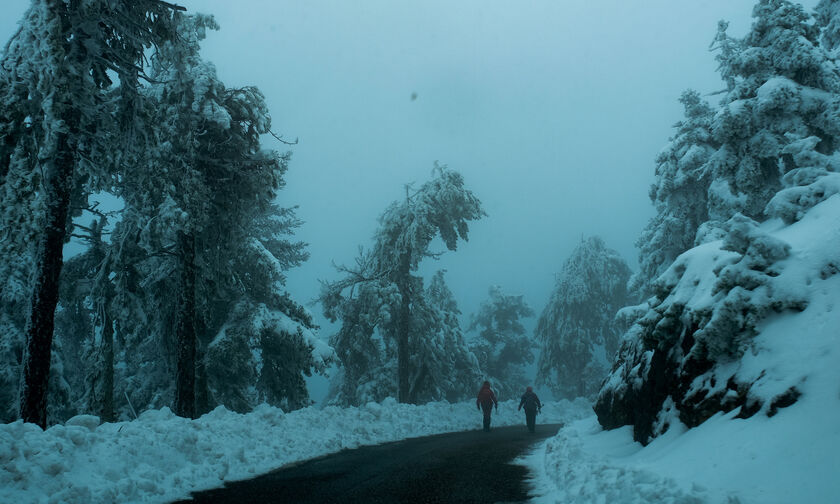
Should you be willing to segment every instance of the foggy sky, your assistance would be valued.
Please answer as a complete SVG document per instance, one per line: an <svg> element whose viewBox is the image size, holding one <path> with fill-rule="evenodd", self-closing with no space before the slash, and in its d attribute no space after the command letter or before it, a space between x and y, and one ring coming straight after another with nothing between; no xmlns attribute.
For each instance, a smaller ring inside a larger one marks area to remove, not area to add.
<svg viewBox="0 0 840 504"><path fill-rule="evenodd" d="M287 288L297 300L307 302L318 295L318 279L337 278L330 261L351 264L359 245L370 245L380 212L392 201L405 195L404 183L428 180L435 160L461 172L490 215L471 226L470 241L423 270L430 273L439 267L448 269L447 280L466 315L476 311L490 284L500 284L507 293L523 294L539 315L553 287L556 272L582 237L598 234L636 269L635 239L654 212L646 194L653 179L655 157L671 134L671 125L681 118L680 92L691 87L707 94L722 88L710 46L719 18L731 21L730 34L743 36L751 21L752 0L543 0L504 2L483 0L363 1L191 0L183 3L189 10L214 14L222 29L204 43L203 56L216 64L220 77L229 86L257 85L265 93L277 133L301 140L295 147L281 200L285 206L300 205L298 214L305 222L297 236L310 244L311 260L288 274ZM22 0L3 0L0 40L7 41L28 2ZM286 150L271 138L265 145ZM319 306L310 306L322 324ZM810 9L818 0L803 2Z"/></svg>

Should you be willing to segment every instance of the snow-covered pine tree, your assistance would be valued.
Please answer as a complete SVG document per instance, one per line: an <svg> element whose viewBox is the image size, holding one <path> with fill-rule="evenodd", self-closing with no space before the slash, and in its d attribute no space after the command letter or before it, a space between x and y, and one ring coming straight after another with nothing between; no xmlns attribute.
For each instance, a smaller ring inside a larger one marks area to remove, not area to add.
<svg viewBox="0 0 840 504"><path fill-rule="evenodd" d="M331 282L322 281L320 300L324 310L324 316L332 322L341 321L341 327L330 339L330 343L336 350L341 366L331 385L330 402L341 405L356 405L397 395L395 344L393 337L395 312L400 303L399 291L388 277L388 271L378 271L372 251L361 249L353 267L337 266L338 271L345 276L339 280Z"/></svg>
<svg viewBox="0 0 840 504"><path fill-rule="evenodd" d="M332 321L341 320L343 325L331 340L343 364L343 381L334 398L335 403L354 404L370 400L379 400L396 393L400 402L410 402L411 383L422 373L422 363L412 361L412 349L419 348L414 339L429 337L429 331L415 321L422 311L418 305L424 301L423 278L414 274L424 258L434 255L429 249L433 239L439 235L449 250L455 250L459 239L467 240L468 222L484 215L480 202L464 185L463 176L443 165L435 165L434 178L412 193L408 187L405 200L392 203L381 216L373 248L369 251L361 250L355 267L339 267L344 277L338 281L322 283L321 298L325 316Z"/></svg>
<svg viewBox="0 0 840 504"><path fill-rule="evenodd" d="M815 17L821 33L821 42L824 48L832 53L840 44L840 3L836 0L821 0L815 8Z"/></svg>
<svg viewBox="0 0 840 504"><path fill-rule="evenodd" d="M540 316L535 334L542 346L538 366L538 382L549 385L557 396L570 398L590 396L597 391L618 346L619 329L615 321L616 312L628 303L627 283L630 276L630 268L615 250L607 248L600 237L594 236L581 241L564 264L549 302Z"/></svg>
<svg viewBox="0 0 840 504"><path fill-rule="evenodd" d="M737 213L758 219L776 215L791 221L804 203L807 208L836 192L836 182L821 177L834 170L830 154L840 133L836 122L838 81L834 64L820 45L818 29L799 5L780 0L759 2L754 11L756 22L745 39L735 39L726 35L727 23L721 22L715 41L721 76L728 88L719 110L712 109L694 92L686 92L681 99L685 107L685 119L676 125L677 133L657 158L656 183L652 186L650 195L657 212L638 239L640 270L631 280L631 289L646 298L652 295L652 282L683 252L697 244L724 236L725 223ZM822 19L831 24L831 2L821 5ZM792 189L780 195L768 205L782 186Z"/></svg>
<svg viewBox="0 0 840 504"><path fill-rule="evenodd" d="M412 338L411 360L413 368L419 371L412 376L409 402L417 404L432 401L446 400L453 402L472 396L481 378L481 372L478 361L468 346L459 322L460 311L454 296L446 284L443 270L438 270L432 278L421 301L414 306L415 314L412 320L412 334L426 334L422 337Z"/></svg>
<svg viewBox="0 0 840 504"><path fill-rule="evenodd" d="M719 145L712 137L711 125L714 114L713 110L696 91L685 91L679 100L684 106L684 119L674 126L676 132L668 144L656 157L655 183L651 186L649 195L657 214L651 218L636 243L639 250L640 269L630 278L630 290L643 299L651 295L651 283L683 252L694 246L697 230L708 218L707 193L711 182L708 161Z"/></svg>
<svg viewBox="0 0 840 504"><path fill-rule="evenodd" d="M3 229L15 236L0 251L6 263L24 262L11 278L13 290L21 288L31 294L25 331L20 412L24 420L46 426L46 407L55 311L58 295L63 245L69 231L72 199L84 201L86 194L107 183L109 164L96 157L111 137L100 129L105 94L113 84L109 70L118 73L120 86L127 95L135 91L146 48L171 36L170 23L173 5L157 0L68 2L57 0L35 0L3 54L0 82L0 102L4 111L0 120L4 143L0 156L0 182L3 186ZM39 210L31 217L21 217L21 207ZM23 280L22 269L31 272L32 283ZM28 191L16 185L23 181L32 183Z"/></svg>
<svg viewBox="0 0 840 504"><path fill-rule="evenodd" d="M790 255L789 245L761 230L760 222L774 216L790 222L800 219L811 207L840 192L837 148L840 144L840 79L835 52L836 2L820 2L815 23L801 6L784 0L760 0L754 9L752 30L741 40L726 35L726 23L721 23L715 40L721 76L727 85L726 95L711 124L713 140L719 144L703 170L710 179L707 201L710 220L699 227L696 242L699 247L678 257L652 285L653 296L637 314L623 340L609 378L600 392L594 409L605 429L632 423L636 440L646 442L668 428L658 420L663 409L674 409L682 422L692 428L718 412L742 407L741 416L749 416L761 407L749 402L751 383L744 383L731 371L751 342L760 321L772 312L803 309L808 301L776 284L782 261ZM708 286L710 268L714 276ZM694 290L706 290L696 297Z"/></svg>
<svg viewBox="0 0 840 504"><path fill-rule="evenodd" d="M726 34L727 23L721 23L713 47L718 49L719 72L727 85L727 92L711 126L714 141L720 145L710 159L706 171L711 178L708 194L709 221L701 226L698 243L722 237L726 222L737 213L760 221L780 213L779 209L766 208L769 202L783 186L800 186L813 181L815 157L832 153L840 137L840 126L836 121L840 88L840 75L834 62L820 43L820 29L801 5L785 0L760 0L753 10L754 22L750 31L743 39L733 39Z"/></svg>
<svg viewBox="0 0 840 504"><path fill-rule="evenodd" d="M300 223L293 210L276 205L289 157L262 148L259 137L270 132L271 120L262 94L256 87L228 88L217 78L214 66L199 57L199 45L207 29L218 28L211 17L178 15L179 43L162 45L152 64L154 83L145 90L144 98L155 106L148 112L158 139L151 150L137 156L136 169L127 175L121 195L127 205L114 237L119 267L115 280L121 314L116 323L141 352L130 360L139 380L132 385L140 386L140 407L160 406L161 398L175 396L175 413L192 417L221 403L238 411L247 411L263 401L291 410L310 403L302 375L325 370L334 352L318 340L310 315L283 291L284 271L307 259L304 244L287 239ZM176 377L174 391L164 378L174 367ZM154 347L168 349L164 355L156 355ZM171 292L180 293L177 302L172 304Z"/></svg>
<svg viewBox="0 0 840 504"><path fill-rule="evenodd" d="M87 226L76 223L73 236L88 245L84 252L67 260L63 266L59 308L56 318L56 335L66 342L62 356L65 360L72 357L78 371L71 383L74 389L73 400L78 403L77 410L97 415L104 421L115 421L114 398L114 343L112 305L114 289L111 279L112 267L111 253L113 248L102 238L109 216L91 207L90 212L99 215Z"/></svg>
<svg viewBox="0 0 840 504"><path fill-rule="evenodd" d="M470 342L470 348L477 357L480 368L486 379L490 380L494 389L501 398L514 398L529 384L523 372L523 367L533 362L535 342L527 335L520 319L533 317L535 314L522 295L506 295L500 286L491 286L488 290L488 299L480 304L479 311L472 316L469 330L475 332Z"/></svg>

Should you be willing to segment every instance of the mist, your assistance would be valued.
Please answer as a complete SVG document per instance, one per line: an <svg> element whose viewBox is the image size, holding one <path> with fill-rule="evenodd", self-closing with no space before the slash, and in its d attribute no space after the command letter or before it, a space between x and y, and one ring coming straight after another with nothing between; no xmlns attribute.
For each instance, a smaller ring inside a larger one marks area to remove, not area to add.
<svg viewBox="0 0 840 504"><path fill-rule="evenodd" d="M213 14L221 27L202 43L202 55L216 65L220 78L231 87L257 85L266 96L276 133L297 144L289 147L267 136L265 146L293 153L280 204L296 207L304 223L295 236L309 244L310 260L287 273L286 289L310 308L326 339L337 328L325 319L316 303L321 281L337 277L333 264L351 264L359 246L369 246L380 215L389 203L404 197L406 184L420 184L429 178L435 161L461 172L489 215L471 225L469 242L422 266L426 276L442 268L462 310L464 326L494 284L522 296L540 315L564 260L583 238L598 234L634 268L638 260L635 241L653 211L647 193L653 178L655 157L683 112L677 98L688 87L709 95L722 89L710 45L719 19L731 20L730 32L738 37L749 27L752 2L656 0L639 5L620 1L537 1L519 5L477 1L406 4L382 0L357 3L317 0L309 2L242 1L186 1L187 11ZM27 1L10 1L0 25L0 38L8 38ZM323 380L314 379L314 398L325 393ZM535 317L523 321L531 329Z"/></svg>
<svg viewBox="0 0 840 504"><path fill-rule="evenodd" d="M837 473L840 288L840 0L649 0L534 0L529 2L188 0L4 0L0 23L0 171L0 459L0 500L207 502L276 499L291 502L698 502L829 502L840 492Z"/></svg>
<svg viewBox="0 0 840 504"><path fill-rule="evenodd" d="M303 301L316 298L320 280L337 276L331 264L351 264L359 245L369 245L380 215L388 204L405 196L404 184L427 181L435 160L461 172L489 215L471 226L469 242L423 267L428 273L442 267L465 315L474 312L492 284L523 295L539 314L563 262L582 237L598 234L633 266L637 260L635 241L653 210L647 195L654 174L654 158L671 134L671 126L681 117L680 92L691 87L708 94L722 89L709 48L719 19L731 19L730 31L738 36L748 29L752 3L727 1L679 2L660 0L638 6L624 1L531 2L516 6L495 2L426 2L415 5L382 1L348 4L344 2L185 2L188 9L214 14L222 27L203 44L203 52L230 86L257 85L266 94L274 122L273 129L289 140L297 139L281 199L284 205L298 205L304 223L296 236L310 244L310 260L288 274L287 289Z"/></svg>

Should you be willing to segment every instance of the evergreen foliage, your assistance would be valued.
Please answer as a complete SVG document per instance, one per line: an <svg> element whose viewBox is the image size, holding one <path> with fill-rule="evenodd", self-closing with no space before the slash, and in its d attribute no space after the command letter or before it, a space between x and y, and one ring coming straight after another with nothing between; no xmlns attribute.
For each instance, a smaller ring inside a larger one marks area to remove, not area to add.
<svg viewBox="0 0 840 504"><path fill-rule="evenodd" d="M728 232L727 222L737 214L760 221L778 216L789 222L796 220L809 208L839 191L840 183L835 174L838 162L835 153L840 137L840 76L831 52L834 4L826 1L818 7L818 23L799 5L785 0L762 0L755 7L753 29L742 39L731 38L726 31L729 24L721 22L714 40L720 74L727 86L720 105L714 108L702 101L696 92L687 92L680 98L685 107L685 119L676 125L676 134L657 158L656 182L651 189L651 197L657 212L638 240L640 269L630 284L633 290L644 297L652 296L652 283L683 252L696 245L721 238Z"/></svg>
<svg viewBox="0 0 840 504"><path fill-rule="evenodd" d="M500 286L491 286L488 291L488 299L482 303L477 313L473 317L469 330L476 331L469 346L478 358L479 365L486 379L490 381L498 396L502 398L516 398L530 383L522 368L534 361L533 350L535 345L522 324L520 319L533 317L535 313L521 295L505 295Z"/></svg>
<svg viewBox="0 0 840 504"><path fill-rule="evenodd" d="M17 32L4 50L0 80L0 136L4 138L0 153L0 194L4 203L0 224L10 236L0 242L1 269L12 268L3 287L6 310L28 300L23 349L20 414L24 419L46 427L47 396L55 315L62 263L62 247L70 231L73 206L79 206L93 190L109 185L114 173L109 158L113 105L107 98L114 83L111 75L117 74L120 90L126 97L135 93L147 48L172 37L172 6L156 0L67 2L56 0L34 0ZM6 320L19 325L14 316Z"/></svg>
<svg viewBox="0 0 840 504"><path fill-rule="evenodd" d="M426 333L425 337L415 338L411 349L412 367L419 370L417 376L413 378L409 402L416 403L444 400L454 402L471 397L477 384L481 380L480 365L475 356L468 346L459 321L461 313L454 296L445 282L443 269L435 273L426 289L421 303L417 305L417 315L413 321L415 333Z"/></svg>
<svg viewBox="0 0 840 504"><path fill-rule="evenodd" d="M607 248L600 237L594 236L581 241L564 264L550 299L540 316L535 333L541 345L537 376L538 382L548 385L558 397L570 398L590 396L596 392L612 358L618 348L619 328L615 320L616 312L628 303L627 283L630 276L630 269L616 251Z"/></svg>
<svg viewBox="0 0 840 504"><path fill-rule="evenodd" d="M746 417L754 410L747 403L751 383L741 383L732 370L748 349L761 321L773 312L804 309L807 303L802 294L780 282L791 247L768 233L762 223L776 217L789 224L802 218L812 207L840 192L838 148L840 144L840 72L837 65L837 1L821 1L813 17L800 5L784 0L760 0L753 9L754 24L743 39L729 37L725 21L720 24L713 44L726 90L719 106L698 116L701 133L683 144L701 154L688 171L658 170L656 187L677 187L693 176L694 195L686 199L661 199L655 188L657 214L640 239L642 269L632 285L648 297L646 304L623 311L631 323L595 407L602 425L609 428L632 423L636 439L645 443L668 427L657 419L666 402L672 403L682 422L693 427L717 412L743 406ZM690 224L670 248L660 225L670 215L684 216ZM687 107L685 122L678 124L678 133L664 152L680 152L680 140L691 115ZM688 240L689 231L696 228L693 245Z"/></svg>
<svg viewBox="0 0 840 504"><path fill-rule="evenodd" d="M463 176L445 166L435 165L434 178L412 193L408 187L405 200L392 203L381 216L373 247L369 251L361 248L354 267L338 267L344 277L336 281L322 283L321 301L325 315L330 321L342 320L341 329L330 339L343 365L341 380L333 394L333 401L340 404L357 404L396 395L400 402L418 402L424 397L440 398L459 394L463 384L451 389L443 376L453 370L441 366L449 361L441 357L443 351L463 364L456 372L471 376L477 373L453 322L453 307L443 286L443 276L433 282L427 293L422 277L414 274L424 258L435 256L430 250L432 240L439 235L449 250L456 250L458 238L466 240L468 236L468 222L484 215L480 202L464 185ZM453 345L441 351L441 345Z"/></svg>
<svg viewBox="0 0 840 504"><path fill-rule="evenodd" d="M164 45L153 62L154 83L143 94L154 106L149 113L162 140L154 149L137 156L137 169L127 176L122 194L127 208L113 240L121 245L116 259L123 266L117 275L120 327L130 320L145 320L145 324L133 324L124 336L149 350L132 357L130 377L149 375L153 378L133 391L142 407L156 407L173 393L181 415L193 416L221 404L238 411L246 411L263 402L291 409L307 405L309 401L303 378L313 367L322 371L332 356L318 345L311 317L283 291L284 271L308 258L302 243L287 240L300 223L292 209L279 207L276 201L290 157L260 148L260 136L270 132L271 121L262 93L254 87L228 89L217 77L214 66L199 57L199 44L208 29L218 28L211 16L178 16L180 43ZM180 387L163 386L172 369L180 370ZM176 305L164 296L168 292L182 293ZM170 349L162 358L154 355L154 347ZM232 377L233 369L241 369L244 374Z"/></svg>
<svg viewBox="0 0 840 504"><path fill-rule="evenodd" d="M655 182L651 187L649 195L657 213L649 222L636 243L639 250L640 270L631 277L630 288L645 298L651 295L650 284L683 252L694 246L695 238L699 226L709 220L707 194L711 180L708 163L718 144L712 137L711 126L714 115L713 109L700 96L697 91L687 91L679 98L684 107L685 119L675 124L676 134L656 158Z"/></svg>
<svg viewBox="0 0 840 504"><path fill-rule="evenodd" d="M180 8L158 0L62 2L35 1L3 55L0 77L0 228L3 234L0 244L0 401L4 421L17 418L16 392L25 352L23 332L30 294L41 280L36 266L43 256L52 258L51 279L62 271L54 343L51 326L37 346L40 352L52 346L52 369L38 368L49 375L49 421L57 421L77 413L92 412L107 420L129 417L130 401L136 410L173 405L178 413L191 417L221 404L242 412L264 402L291 410L310 404L303 377L313 370L324 372L335 353L318 339L312 317L284 291L285 271L307 259L305 245L290 238L300 223L293 208L282 208L277 201L290 156L261 148L260 136L270 133L271 119L263 96L256 87L228 88L217 78L213 65L199 58L199 44L208 29L218 28L212 17L172 12ZM39 241L61 244L72 235L86 243L86 250L62 264L61 254L37 249ZM87 204L89 194L102 191L112 193L125 207L116 214L105 214ZM84 211L96 217L88 227L72 220ZM33 310L42 319L52 312L48 309ZM113 233L104 231L113 216ZM46 422L45 415L25 419ZM49 225L59 215L62 225Z"/></svg>

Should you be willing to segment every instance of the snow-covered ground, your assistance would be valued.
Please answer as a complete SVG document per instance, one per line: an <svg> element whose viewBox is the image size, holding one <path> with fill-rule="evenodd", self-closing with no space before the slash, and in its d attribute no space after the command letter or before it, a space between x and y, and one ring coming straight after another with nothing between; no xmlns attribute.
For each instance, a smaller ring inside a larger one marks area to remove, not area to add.
<svg viewBox="0 0 840 504"><path fill-rule="evenodd" d="M196 420L179 419L168 408L144 412L136 421L100 424L95 416L79 416L43 431L33 424L15 423L0 425L0 503L90 503L165 502L189 496L190 491L221 486L225 481L249 478L287 464L350 448L439 433L481 428L481 416L473 403L433 403L422 406L404 405L388 399L356 408L307 408L285 414L279 409L264 405L249 414L237 414L220 407ZM538 421L542 423L569 422L591 413L589 403L561 401L546 404ZM500 402L498 413L494 414L493 426L524 424L524 415L516 410L516 401Z"/></svg>
<svg viewBox="0 0 840 504"><path fill-rule="evenodd" d="M536 502L555 503L695 503L760 504L823 503L840 502L840 318L840 274L836 274L840 260L840 196L834 196L810 210L801 221L786 227L779 221L764 223L762 229L791 245L791 256L781 265L784 288L809 300L804 312L788 311L770 316L759 325L759 332L746 354L722 373L725 377L735 370L741 383L753 383L750 394L763 400L763 409L748 419L734 418L740 410L715 415L697 428L686 430L672 413L668 421L674 427L645 447L633 441L630 426L605 433L592 416L570 424L523 461L534 471L534 484L541 497ZM770 400L794 386L801 394L797 402L768 417Z"/></svg>

